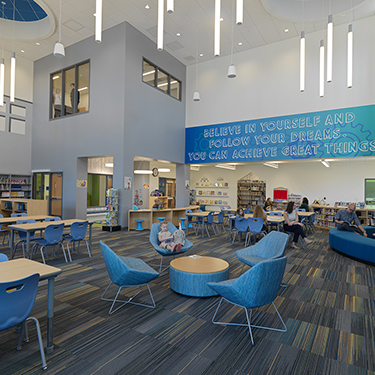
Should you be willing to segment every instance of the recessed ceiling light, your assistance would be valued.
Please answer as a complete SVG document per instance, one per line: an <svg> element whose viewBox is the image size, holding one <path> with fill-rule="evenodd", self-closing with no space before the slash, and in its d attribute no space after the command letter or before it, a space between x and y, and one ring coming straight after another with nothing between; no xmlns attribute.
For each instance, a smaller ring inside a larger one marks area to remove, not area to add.
<svg viewBox="0 0 375 375"><path fill-rule="evenodd" d="M285 31L285 33L289 32L289 29L287 28L283 31Z"/></svg>
<svg viewBox="0 0 375 375"><path fill-rule="evenodd" d="M38 45L42 44L40 42L36 42L36 45L40 46Z"/></svg>
<svg viewBox="0 0 375 375"><path fill-rule="evenodd" d="M201 54L198 56L202 57L203 55L203 53L199 53Z"/></svg>
<svg viewBox="0 0 375 375"><path fill-rule="evenodd" d="M220 20L221 21L225 20L221 17Z"/></svg>
<svg viewBox="0 0 375 375"><path fill-rule="evenodd" d="M177 33L176 36L180 37L182 35L179 33Z"/></svg>
<svg viewBox="0 0 375 375"><path fill-rule="evenodd" d="M238 44L240 47L243 43L242 42L238 42Z"/></svg>
<svg viewBox="0 0 375 375"><path fill-rule="evenodd" d="M146 10L150 9L150 6L149 5L145 5L145 9L148 9Z"/></svg>
<svg viewBox="0 0 375 375"><path fill-rule="evenodd" d="M21 52L23 53L26 52L22 49L21 48Z"/></svg>

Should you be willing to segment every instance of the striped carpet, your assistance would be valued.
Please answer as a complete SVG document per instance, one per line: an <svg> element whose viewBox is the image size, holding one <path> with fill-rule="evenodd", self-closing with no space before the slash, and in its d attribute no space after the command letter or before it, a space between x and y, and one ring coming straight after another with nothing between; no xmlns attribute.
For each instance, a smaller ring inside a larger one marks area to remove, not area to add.
<svg viewBox="0 0 375 375"><path fill-rule="evenodd" d="M149 284L157 305L154 310L132 305L125 306L112 315L108 315L109 303L99 300L109 281L99 247L99 240L103 240L120 255L138 257L149 263L154 255L148 240L149 232L105 232L99 227L93 229L93 257L89 259L83 245L71 264L65 264L62 259L49 261L49 264L63 268L63 273L55 280L54 352L47 356L48 371L42 371L34 323L29 323L30 342L24 344L22 350L16 351L18 335L12 330L0 332L0 374L65 374L69 375L102 374L251 374L259 375L268 374L340 374L375 374L375 268L344 257L331 250L328 244L328 230L318 230L311 237L315 241L304 249L287 249L288 262L284 280L288 283L288 288L281 288L275 303L288 328L286 333L253 329L255 345L252 347L247 328L213 325L211 321L219 297L195 298L178 295L169 288L168 271ZM238 277L242 267L234 252L243 247L243 242L232 244L222 234L208 238L189 236L194 245L189 253L217 257L227 260L230 265L230 277ZM37 298L32 314L40 320L44 342L46 337L46 318L47 284L43 281L39 286ZM272 306L266 306L253 311L253 323L277 326L279 322ZM240 309L224 303L219 318L244 323L246 318ZM143 291L137 298L148 303L147 294Z"/></svg>

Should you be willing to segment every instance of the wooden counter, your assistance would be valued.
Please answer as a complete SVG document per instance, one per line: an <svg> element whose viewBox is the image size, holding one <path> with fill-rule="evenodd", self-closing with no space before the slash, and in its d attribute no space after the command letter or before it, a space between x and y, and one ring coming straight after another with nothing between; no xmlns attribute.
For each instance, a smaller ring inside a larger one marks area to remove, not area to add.
<svg viewBox="0 0 375 375"><path fill-rule="evenodd" d="M158 217L163 217L167 221L173 223L177 228L180 222L179 219L180 217L184 218L185 217L186 210L190 209L193 211L199 210L200 206L188 206L190 207L185 207L169 209L155 210L150 209L130 210L128 212L128 230L134 230L137 226L136 220L144 220L141 226L145 229L151 229L151 224L159 222Z"/></svg>

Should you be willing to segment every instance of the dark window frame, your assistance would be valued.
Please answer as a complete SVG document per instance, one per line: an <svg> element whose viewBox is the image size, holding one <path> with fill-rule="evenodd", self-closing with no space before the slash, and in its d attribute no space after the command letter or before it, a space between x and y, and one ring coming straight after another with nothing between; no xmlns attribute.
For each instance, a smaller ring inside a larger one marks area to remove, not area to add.
<svg viewBox="0 0 375 375"><path fill-rule="evenodd" d="M90 82L91 74L91 63L89 59L82 62L74 64L70 66L61 69L50 74L50 94L49 117L50 120L54 120L65 117L67 116L65 112L65 72L69 70L74 68L74 87L75 93L74 97L76 98L78 95L78 75L79 67L88 63L89 65L89 85L88 90L89 104L90 102L90 92L91 86ZM61 73L61 116L54 118L53 115L53 104L52 100L53 96L53 76L60 73ZM80 114L89 113L90 104L87 110L83 112L78 112L78 104L75 100L73 114L69 114L69 116Z"/></svg>
<svg viewBox="0 0 375 375"><path fill-rule="evenodd" d="M172 97L172 98L181 102L182 102L182 81L173 76L157 65L153 63L147 59L143 57L142 60L142 76L141 78L143 83L147 84L147 85L155 88L160 92L162 92L167 95ZM144 62L145 62L155 68L155 76L154 83L153 85L143 80L143 70ZM158 78L158 74L159 70L165 74L168 78L168 88L166 91L158 87L157 88ZM172 80L176 80L178 82L179 86L178 94L179 94L177 99L175 96L171 95L171 82Z"/></svg>

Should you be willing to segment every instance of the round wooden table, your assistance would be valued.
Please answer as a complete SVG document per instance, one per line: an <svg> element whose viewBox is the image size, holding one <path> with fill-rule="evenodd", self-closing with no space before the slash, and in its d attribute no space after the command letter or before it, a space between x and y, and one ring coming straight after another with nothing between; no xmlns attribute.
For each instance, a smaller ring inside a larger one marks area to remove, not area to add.
<svg viewBox="0 0 375 375"><path fill-rule="evenodd" d="M209 282L217 282L229 279L229 266L228 262L218 258L202 256L203 257L198 257L193 255L193 256L180 257L171 261L170 266L170 279L169 284L171 289L180 294L196 297L203 297L214 296L218 294L206 285Z"/></svg>

